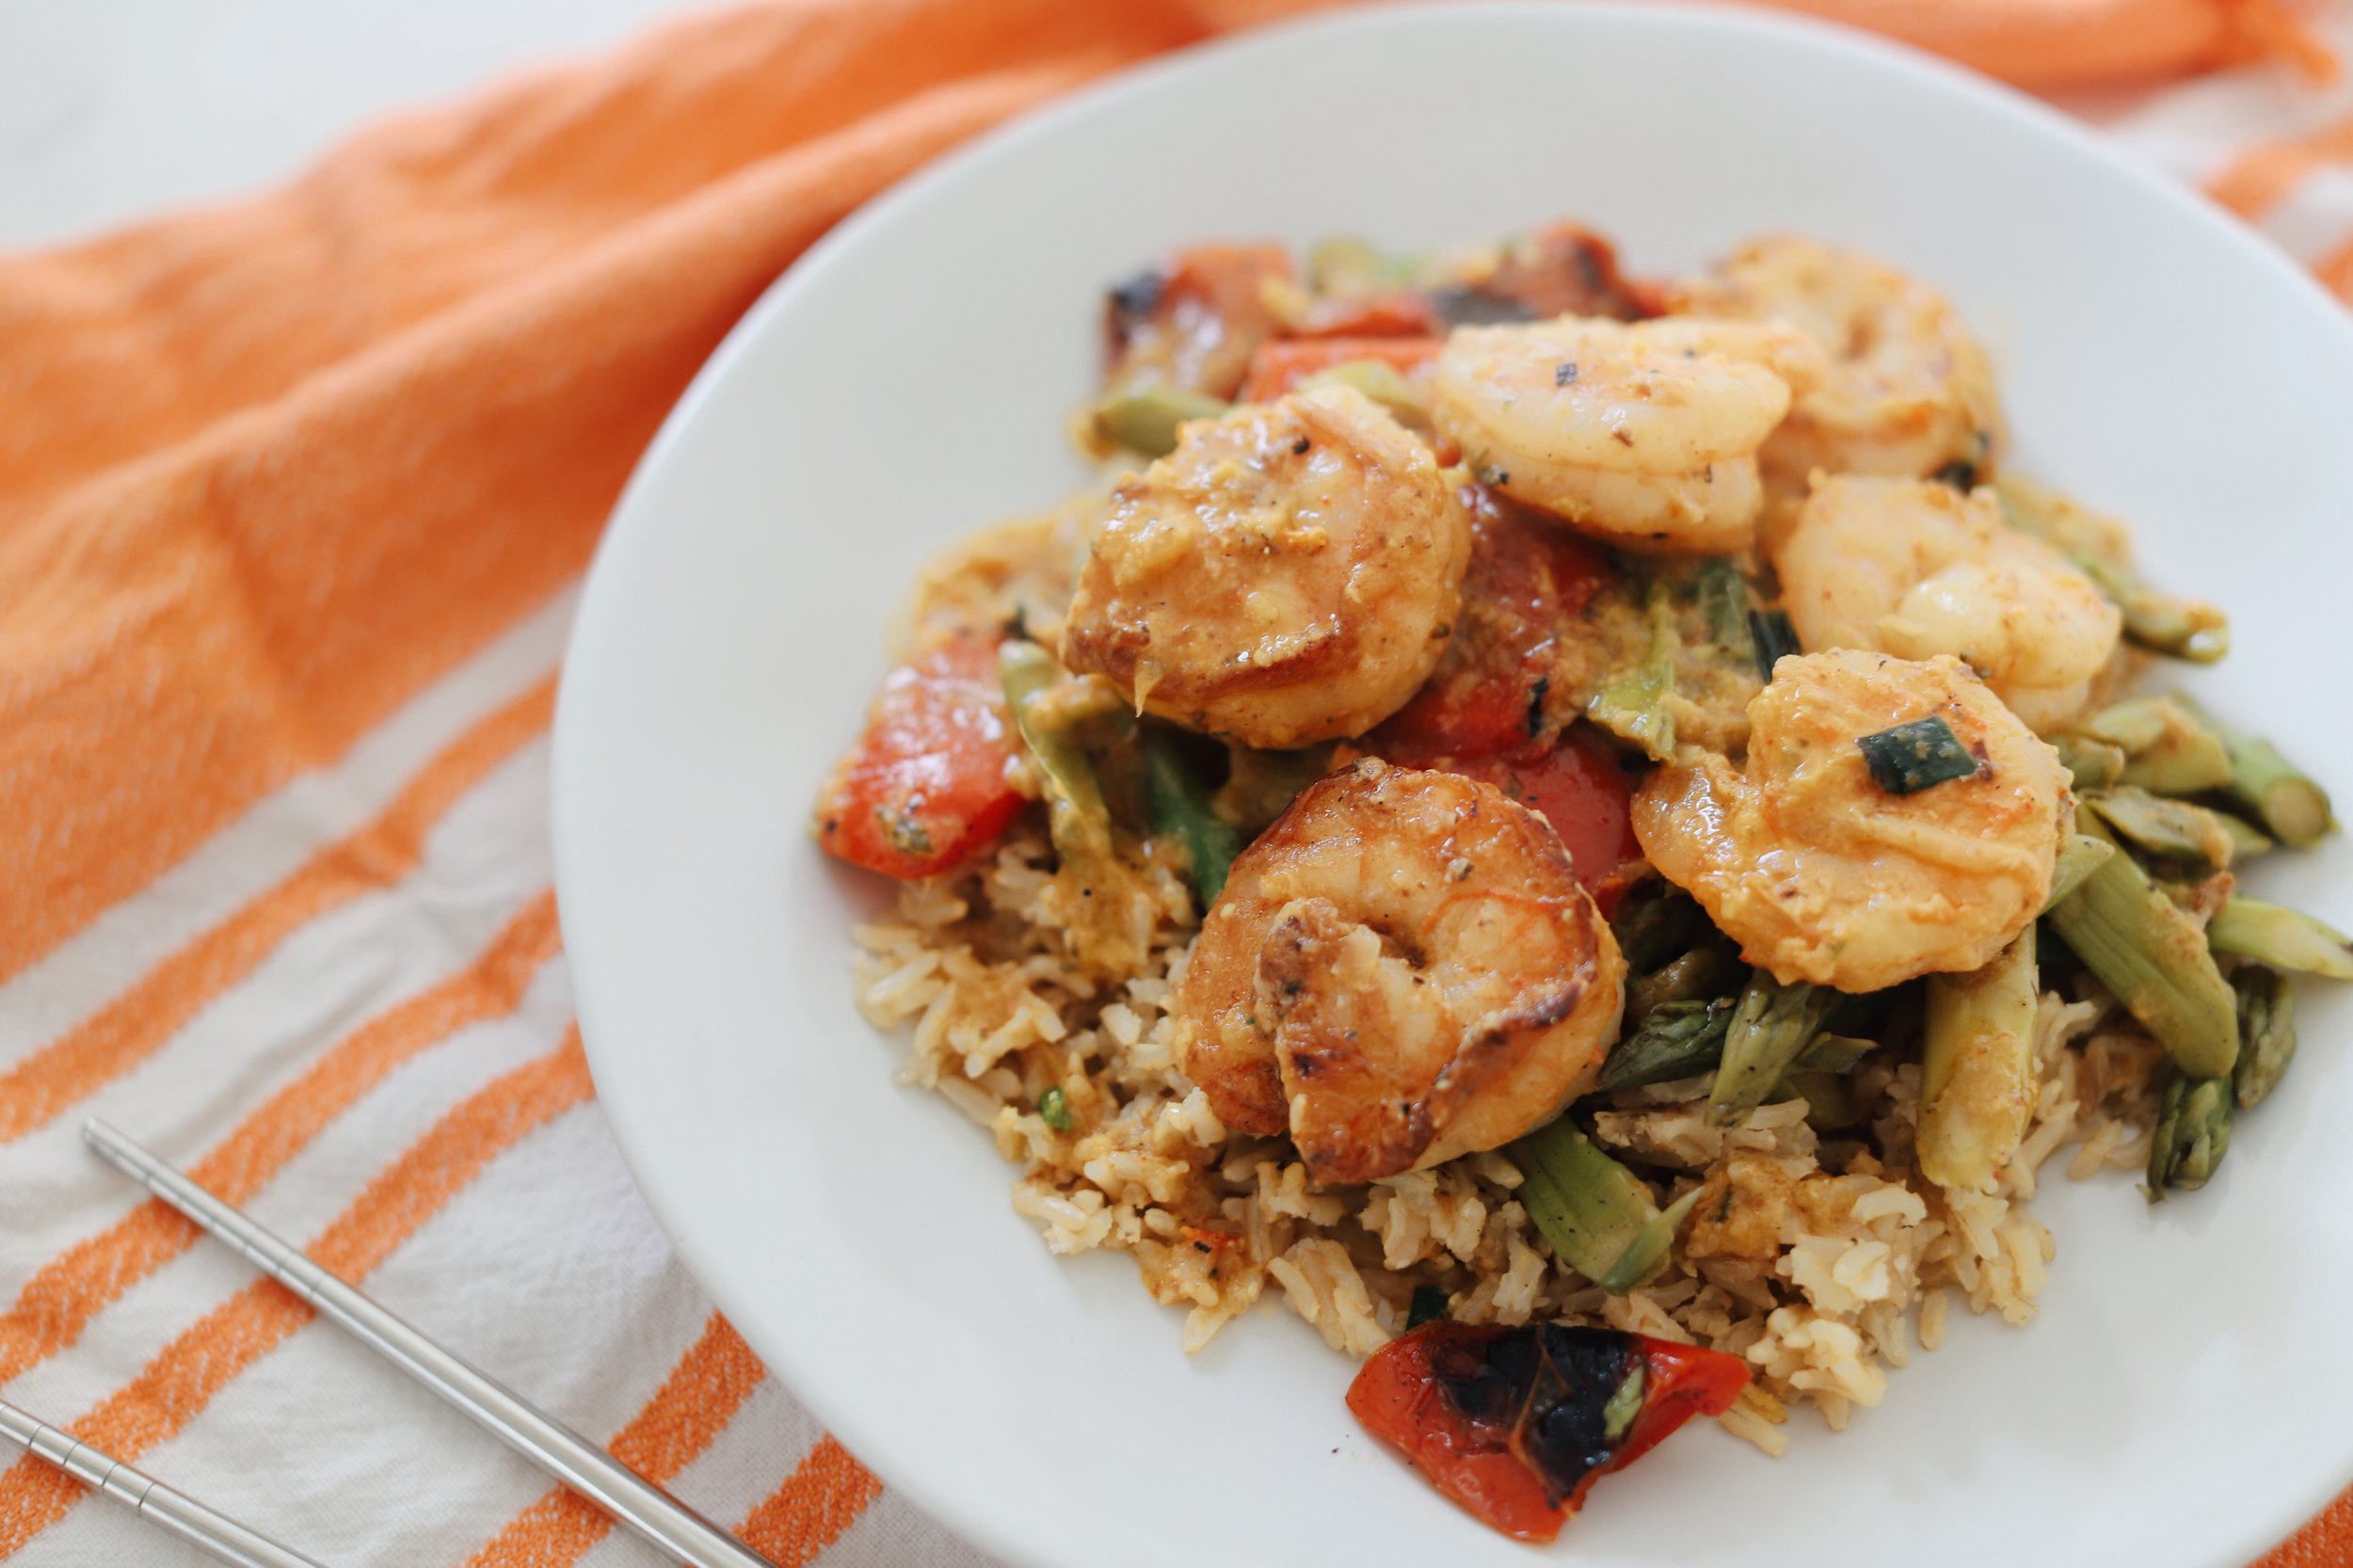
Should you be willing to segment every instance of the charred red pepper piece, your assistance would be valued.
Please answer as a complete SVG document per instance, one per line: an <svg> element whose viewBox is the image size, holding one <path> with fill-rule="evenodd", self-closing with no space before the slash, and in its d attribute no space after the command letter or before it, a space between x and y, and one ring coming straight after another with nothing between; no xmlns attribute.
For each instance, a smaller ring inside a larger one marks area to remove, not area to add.
<svg viewBox="0 0 2353 1568"><path fill-rule="evenodd" d="M1349 1407L1371 1433L1402 1450L1447 1496L1494 1528L1523 1542L1551 1542L1598 1477L1628 1465L1694 1416L1728 1410L1750 1378L1745 1363L1727 1353L1613 1331L1546 1324L1517 1328L1432 1322L1397 1339L1369 1359L1348 1392Z"/></svg>
<svg viewBox="0 0 2353 1568"><path fill-rule="evenodd" d="M1229 400L1241 386L1253 353L1279 326L1262 292L1269 282L1289 282L1294 275L1289 252L1275 245L1202 245L1179 252L1163 267L1148 271L1109 291L1105 326L1111 362L1106 383L1115 391L1162 384Z"/></svg>
<svg viewBox="0 0 2353 1568"><path fill-rule="evenodd" d="M1722 1352L1637 1336L1643 1349L1649 1386L1641 1407L1609 1468L1623 1470L1697 1416L1719 1416L1730 1408L1752 1378L1749 1368L1740 1358Z"/></svg>
<svg viewBox="0 0 2353 1568"><path fill-rule="evenodd" d="M995 636L960 632L934 644L886 678L857 744L836 766L820 793L815 820L822 848L845 861L904 880L933 874L964 861L1001 833L1024 804L1007 776L1017 745L1004 712Z"/></svg>
<svg viewBox="0 0 2353 1568"><path fill-rule="evenodd" d="M1406 765L1428 765L1432 758L1517 751L1545 737L1540 684L1552 669L1556 641L1615 573L1607 557L1557 524L1535 519L1476 484L1465 486L1462 496L1472 523L1472 545L1462 598L1463 609L1436 670L1410 702L1377 730L1370 749Z"/></svg>
<svg viewBox="0 0 2353 1568"><path fill-rule="evenodd" d="M1635 320L1660 313L1657 291L1625 280L1618 269L1614 249L1608 241L1573 222L1557 222L1529 232L1508 247L1492 271L1477 283L1448 286L1433 292L1433 304L1449 325L1472 325L1499 321L1541 319L1567 313Z"/></svg>
<svg viewBox="0 0 2353 1568"><path fill-rule="evenodd" d="M1366 740L1366 749L1401 765L1448 769L1490 782L1545 815L1570 853L1580 880L1592 890L1640 852L1630 827L1629 782L1613 750L1581 724L1561 732L1547 722L1545 708L1557 637L1578 619L1615 569L1600 553L1553 524L1530 519L1475 485L1465 495L1473 520L1473 546L1456 630L1436 670L1412 700Z"/></svg>

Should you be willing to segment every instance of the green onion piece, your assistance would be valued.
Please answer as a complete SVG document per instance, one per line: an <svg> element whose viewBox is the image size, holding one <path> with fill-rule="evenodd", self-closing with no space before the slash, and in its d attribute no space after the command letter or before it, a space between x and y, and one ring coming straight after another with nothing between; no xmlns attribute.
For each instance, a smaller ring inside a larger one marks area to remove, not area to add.
<svg viewBox="0 0 2353 1568"><path fill-rule="evenodd" d="M2241 1053L2233 1074L2235 1100L2241 1109L2253 1109L2275 1088L2294 1057L2297 1043L2294 1020L2295 995L2287 977L2277 970L2247 964L2231 977L2237 999L2241 1035Z"/></svg>
<svg viewBox="0 0 2353 1568"><path fill-rule="evenodd" d="M1331 236L1317 241L1308 250L1306 271L1310 291L1319 295L1356 293L1382 287L1405 285L1414 282L1424 262L1415 255L1386 255L1363 239L1353 236Z"/></svg>
<svg viewBox="0 0 2353 1568"><path fill-rule="evenodd" d="M1607 1293L1623 1296L1652 1276L1666 1258L1677 1231L1701 1193L1697 1187L1645 1223L1603 1277L1596 1281Z"/></svg>
<svg viewBox="0 0 2353 1568"><path fill-rule="evenodd" d="M2171 596L2148 585L2131 563L2121 528L2036 486L2008 474L1997 482L2008 522L2043 540L2070 558L2121 612L2123 635L2140 648L2198 663L2212 663L2222 657L2229 646L2227 620L2214 605Z"/></svg>
<svg viewBox="0 0 2353 1568"><path fill-rule="evenodd" d="M1595 1081L1596 1090L1604 1092L1691 1077L1716 1065L1721 1054L1724 1035L1735 1008L1731 1000L1666 1002L1654 1009L1636 1031L1613 1045Z"/></svg>
<svg viewBox="0 0 2353 1568"><path fill-rule="evenodd" d="M1960 743L1944 717L1932 714L1856 740L1876 782L1888 793L1905 795L1937 785L1975 776L1983 766L1977 756Z"/></svg>
<svg viewBox="0 0 2353 1568"><path fill-rule="evenodd" d="M2205 937L2216 952L2233 953L2276 968L2312 973L2337 980L2353 979L2353 938L2302 912L2233 893L2208 924Z"/></svg>
<svg viewBox="0 0 2353 1568"><path fill-rule="evenodd" d="M1525 1177L1515 1194L1560 1260L1589 1280L1603 1282L1657 1212L1650 1189L1626 1167L1603 1151L1564 1116L1510 1144L1505 1152Z"/></svg>
<svg viewBox="0 0 2353 1568"><path fill-rule="evenodd" d="M2156 652L2200 664L2215 664L2227 653L2230 644L2229 623L2220 609L2207 602L2179 598L2137 583L2118 590L2094 571L2093 580L2115 598L2122 612L2124 636L2137 645Z"/></svg>
<svg viewBox="0 0 2353 1568"><path fill-rule="evenodd" d="M1424 1284L1415 1288L1410 1299L1406 1331L1410 1332L1428 1322L1445 1320L1448 1316L1449 1300L1448 1292L1441 1287Z"/></svg>
<svg viewBox="0 0 2353 1568"><path fill-rule="evenodd" d="M2164 795L2186 795L2227 787L2233 779L2233 763L2222 740L2175 696L2132 698L2092 715L2076 726L2081 735L2121 748L2127 759L2119 781Z"/></svg>
<svg viewBox="0 0 2353 1568"><path fill-rule="evenodd" d="M1709 943L1684 953L1649 973L1638 975L1627 985L1625 1017L1638 1028L1647 1023L1655 1011L1663 1004L1710 1000L1738 990L1748 971L1726 944Z"/></svg>
<svg viewBox="0 0 2353 1568"><path fill-rule="evenodd" d="M2203 1186L2225 1157L2230 1139L2233 1088L2231 1077L2196 1078L2178 1073L2168 1086L2153 1136L2147 1174L2147 1194L2151 1203L2160 1202L2168 1187L2193 1190Z"/></svg>
<svg viewBox="0 0 2353 1568"><path fill-rule="evenodd" d="M2180 706L2167 699L2152 696L2128 699L2078 720L2082 736L2116 746L2129 756L2163 742L2172 725L2168 712Z"/></svg>
<svg viewBox="0 0 2353 1568"><path fill-rule="evenodd" d="M1047 1089L1040 1096L1037 1103L1038 1113L1048 1128L1057 1132L1065 1133L1071 1131L1075 1124L1064 1091L1058 1085Z"/></svg>
<svg viewBox="0 0 2353 1568"><path fill-rule="evenodd" d="M1426 399L1393 364L1377 359L1346 361L1303 378L1298 385L1300 391L1333 383L1348 385L1380 406L1403 424L1427 431L1432 421Z"/></svg>
<svg viewBox="0 0 2353 1568"><path fill-rule="evenodd" d="M2080 792L2111 788L2121 781L2127 759L2122 749L2110 744L2074 735L2054 736L2051 742L2072 776L2073 787Z"/></svg>
<svg viewBox="0 0 2353 1568"><path fill-rule="evenodd" d="M1505 324L1535 320L1540 312L1521 301L1487 292L1474 283L1447 283L1429 290L1428 300L1447 328Z"/></svg>
<svg viewBox="0 0 2353 1568"><path fill-rule="evenodd" d="M1991 964L1970 974L1929 974L1926 982L1925 1038L1916 1150L1922 1173L1943 1187L1977 1191L2008 1164L2022 1140L2037 1098L2033 1048L2039 996L2034 926L2030 923Z"/></svg>
<svg viewBox="0 0 2353 1568"><path fill-rule="evenodd" d="M1628 896L1611 918L1612 933L1630 968L1639 973L1654 969L1701 942L1714 929L1694 898L1671 885L1658 884L1663 889L1652 896Z"/></svg>
<svg viewBox="0 0 2353 1568"><path fill-rule="evenodd" d="M1218 417L1230 407L1219 399L1174 386L1155 384L1130 392L1115 393L1097 402L1091 410L1092 425L1098 439L1151 457L1162 456L1176 448L1182 424L1193 420Z"/></svg>
<svg viewBox="0 0 2353 1568"><path fill-rule="evenodd" d="M2190 915L2179 908L2129 856L2118 854L2103 862L2047 914L2053 927L2077 957L2111 990L2167 1049L2184 1072L2197 1079L2228 1075L2238 1052L2235 1000L2207 947L2207 934ZM2105 837L2096 822L2086 819L2080 824L2094 836Z"/></svg>
<svg viewBox="0 0 2353 1568"><path fill-rule="evenodd" d="M1711 1122L1718 1126L1734 1126L1769 1096L1820 1030L1840 995L1830 988L1801 983L1785 986L1762 970L1755 972L1738 1002L1727 1028L1721 1061L1709 1099Z"/></svg>
<svg viewBox="0 0 2353 1568"><path fill-rule="evenodd" d="M1234 859L1244 846L1241 831L1214 813L1210 792L1188 764L1176 735L1163 726L1148 725L1142 730L1146 802L1155 835L1171 840L1180 846L1204 914L1216 903Z"/></svg>
<svg viewBox="0 0 2353 1568"><path fill-rule="evenodd" d="M1235 824L1247 838L1254 837L1279 817L1300 792L1329 771L1333 747L1322 744L1290 751L1262 751L1228 744L1229 776L1211 799L1212 808L1219 819Z"/></svg>
<svg viewBox="0 0 2353 1568"><path fill-rule="evenodd" d="M1647 1367L1638 1358L1603 1409L1603 1434L1606 1442L1615 1443L1624 1437L1641 1412L1647 1393Z"/></svg>
<svg viewBox="0 0 2353 1568"><path fill-rule="evenodd" d="M2113 790L2086 797L2086 803L2116 834L2153 856L2190 862L2212 871L2231 865L2237 842L2218 814L2186 802L2162 797L2132 785L2121 785Z"/></svg>
<svg viewBox="0 0 2353 1568"><path fill-rule="evenodd" d="M2201 708L2194 710L2223 744L2232 763L2233 776L2224 789L2231 797L2248 808L2268 833L2297 847L2307 848L2318 842L2333 824L2331 803L2325 790L2287 760L2268 741L2233 731Z"/></svg>
<svg viewBox="0 0 2353 1568"><path fill-rule="evenodd" d="M1854 1126L1865 1118L1849 1080L1835 1073L1794 1071L1786 1075L1773 1096L1777 1100L1799 1096L1807 1102L1807 1122L1818 1130L1831 1130Z"/></svg>
<svg viewBox="0 0 2353 1568"><path fill-rule="evenodd" d="M2121 611L2125 640L2154 652L2198 664L2215 664L2227 653L2230 641L2227 618L2217 607L2206 602L2177 597L2146 584L2132 568L2121 568L2091 557L2076 556L2072 560Z"/></svg>
<svg viewBox="0 0 2353 1568"><path fill-rule="evenodd" d="M1801 650L1793 627L1785 612L1778 608L1751 611L1748 618L1751 637L1761 680L1770 683L1775 664L1782 657L1799 654Z"/></svg>
<svg viewBox="0 0 2353 1568"><path fill-rule="evenodd" d="M1334 235L1316 240L1309 248L1306 260L1307 287L1316 295L1374 287L1381 278L1381 259L1371 244L1356 236Z"/></svg>
<svg viewBox="0 0 2353 1568"><path fill-rule="evenodd" d="M1709 557L1699 566L1693 584L1693 594L1716 643L1736 657L1745 652L1753 660L1755 652L1749 637L1750 593L1747 581L1727 557Z"/></svg>
<svg viewBox="0 0 2353 1568"><path fill-rule="evenodd" d="M1800 1053L1793 1065L1793 1072L1838 1076L1849 1072L1871 1051L1879 1048L1879 1042L1834 1033L1817 1033Z"/></svg>
<svg viewBox="0 0 2353 1568"><path fill-rule="evenodd" d="M1674 693L1674 656L1679 644L1672 598L1663 583L1653 581L1646 608L1650 642L1643 657L1633 668L1610 680L1588 702L1587 714L1597 726L1644 752L1654 762L1671 760L1674 745L1674 723L1669 701Z"/></svg>
<svg viewBox="0 0 2353 1568"><path fill-rule="evenodd" d="M2228 812L2215 812L2216 816L2233 841L2233 864L2236 865L2274 851L2278 846L2277 842L2241 817Z"/></svg>
<svg viewBox="0 0 2353 1568"><path fill-rule="evenodd" d="M1000 649L1000 675L1007 707L1023 740L1041 767L1048 801L1048 834L1064 861L1098 861L1112 855L1110 815L1093 765L1072 736L1041 724L1033 701L1063 677L1063 670L1050 654L1032 641L1008 640Z"/></svg>
<svg viewBox="0 0 2353 1568"><path fill-rule="evenodd" d="M2078 888L2098 867L2119 852L2114 843L2106 840L2078 833L2071 835L2056 856L2051 891L2044 907L2044 913Z"/></svg>

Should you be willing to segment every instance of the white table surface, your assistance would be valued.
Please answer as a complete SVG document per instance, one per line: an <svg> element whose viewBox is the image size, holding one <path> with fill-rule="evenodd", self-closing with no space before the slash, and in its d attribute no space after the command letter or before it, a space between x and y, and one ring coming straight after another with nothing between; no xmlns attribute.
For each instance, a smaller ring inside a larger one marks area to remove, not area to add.
<svg viewBox="0 0 2353 1568"><path fill-rule="evenodd" d="M522 63L612 43L662 16L698 8L687 0L0 0L0 248L40 246L88 235L166 208L244 194L296 172L344 133L390 110L461 93Z"/></svg>

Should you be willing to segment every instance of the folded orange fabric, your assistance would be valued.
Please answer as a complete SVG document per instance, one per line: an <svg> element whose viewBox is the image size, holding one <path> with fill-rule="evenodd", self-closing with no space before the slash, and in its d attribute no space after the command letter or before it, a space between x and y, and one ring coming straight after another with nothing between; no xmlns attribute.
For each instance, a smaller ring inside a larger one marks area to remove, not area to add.
<svg viewBox="0 0 2353 1568"><path fill-rule="evenodd" d="M180 216L70 250L0 259L0 982L19 973L162 873L291 776L339 758L396 708L578 578L628 471L691 375L759 292L834 221L890 182L978 131L1114 68L1225 31L1315 8L1315 0L773 0L674 25L609 58L552 70L359 136L291 187L254 201ZM2016 80L2050 87L2145 79L2267 52L2321 71L2328 59L2281 0L1786 0L1794 8L1874 25ZM0 1144L48 1122L139 1062L170 1033L173 990L136 989L0 1075ZM2353 1562L2353 1496L2267 1560L2266 1568ZM344 840L324 876L387 879L415 845L397 826ZM227 964L234 954L205 949L189 964Z"/></svg>
<svg viewBox="0 0 2353 1568"><path fill-rule="evenodd" d="M2310 77L2333 80L2338 63L2286 0L1769 0L1775 4L1887 33L2017 84L2041 89L2079 88L2142 83L2267 55L2282 56Z"/></svg>

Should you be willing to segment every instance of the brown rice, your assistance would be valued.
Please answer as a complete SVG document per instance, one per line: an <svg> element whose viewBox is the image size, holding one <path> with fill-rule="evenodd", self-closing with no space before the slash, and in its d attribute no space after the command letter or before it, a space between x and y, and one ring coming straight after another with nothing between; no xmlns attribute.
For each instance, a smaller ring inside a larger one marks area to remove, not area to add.
<svg viewBox="0 0 2353 1568"><path fill-rule="evenodd" d="M1770 1453L1783 1451L1786 1406L1810 1402L1833 1430L1886 1396L1889 1370L1945 1341L1951 1301L2020 1325L2033 1318L2056 1243L2027 1208L2045 1160L2072 1144L2071 1177L2146 1162L2157 1050L2104 991L2042 996L2036 1027L2040 1096L2019 1155L1985 1192L1951 1192L1923 1178L1912 1160L1920 1067L1869 1057L1851 1080L1868 1120L1856 1136L1826 1140L1808 1124L1802 1100L1762 1106L1730 1129L1707 1123L1707 1076L1621 1093L1595 1118L1596 1138L1676 1196L1701 1183L1741 1184L1747 1224L1708 1225L1704 1199L1657 1283L1613 1298L1560 1264L1513 1193L1522 1178L1504 1155L1486 1152L1356 1188L1319 1188L1282 1141L1232 1136L1175 1064L1165 1007L1189 954L1193 917L1180 883L1155 884L1148 962L1116 989L1097 988L1064 955L1045 835L1023 825L974 868L903 887L893 916L857 928L860 1006L880 1029L913 1027L904 1079L948 1096L1021 1169L1012 1200L1058 1255L1110 1248L1129 1252L1155 1299L1186 1308L1182 1343L1193 1352L1264 1295L1278 1299L1339 1352L1361 1359L1401 1331L1417 1286L1444 1288L1453 1319L1510 1324L1557 1318L1704 1344L1745 1356L1758 1379L1723 1425ZM1057 1132L1039 1109L1040 1096L1059 1086L1073 1127Z"/></svg>

